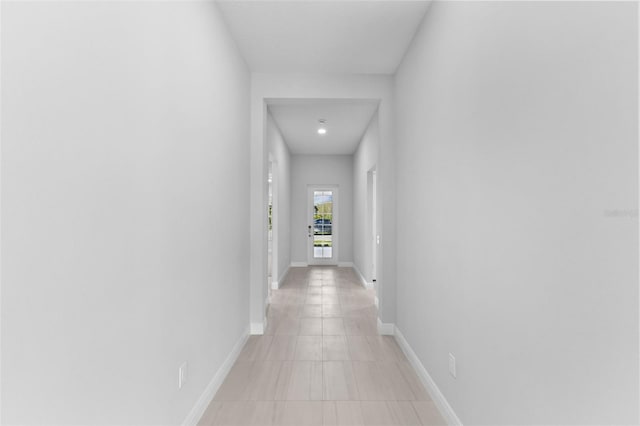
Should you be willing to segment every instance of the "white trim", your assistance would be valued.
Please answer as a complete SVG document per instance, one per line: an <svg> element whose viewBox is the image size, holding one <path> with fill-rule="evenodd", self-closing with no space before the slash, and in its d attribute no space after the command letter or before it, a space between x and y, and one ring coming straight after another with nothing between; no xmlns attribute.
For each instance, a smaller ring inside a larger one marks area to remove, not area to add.
<svg viewBox="0 0 640 426"><path fill-rule="evenodd" d="M352 266L355 271L358 275L364 287L368 289L372 289L373 287L373 282L367 282L366 279L357 266L358 265L353 264ZM377 302L376 303L376 308L377 306ZM377 296L376 299L377 300Z"/></svg>
<svg viewBox="0 0 640 426"><path fill-rule="evenodd" d="M242 350L249 336L249 330L248 327L236 343L231 352L227 357L201 395L185 419L182 423L183 426L196 426L201 418L236 361Z"/></svg>
<svg viewBox="0 0 640 426"><path fill-rule="evenodd" d="M278 281L272 281L272 289L274 290L278 290L280 286L280 283L283 282L290 269L291 266L287 266L286 268L279 278Z"/></svg>
<svg viewBox="0 0 640 426"><path fill-rule="evenodd" d="M354 267L354 263L352 262L338 262L338 267Z"/></svg>
<svg viewBox="0 0 640 426"><path fill-rule="evenodd" d="M250 329L249 334L252 335L262 335L264 334L265 324L263 323L250 323Z"/></svg>
<svg viewBox="0 0 640 426"><path fill-rule="evenodd" d="M376 295L374 299L374 304L377 309L379 308L379 299Z"/></svg>
<svg viewBox="0 0 640 426"><path fill-rule="evenodd" d="M446 421L448 425L455 426L462 426L462 423L451 406L434 381L409 344L404 337L400 330L396 326L395 333L395 338L398 344L405 354L423 384Z"/></svg>
<svg viewBox="0 0 640 426"><path fill-rule="evenodd" d="M269 153L268 166L268 174L271 173L271 182L267 184L271 186L271 203L272 207L271 214L272 225L271 236L271 265L267 266L271 268L271 277L272 281L271 285L271 289L278 289L278 281L273 282L273 279L277 277L279 261L279 218L280 214L279 209L279 193L278 164L273 157L272 153ZM274 126L277 126L273 120Z"/></svg>
<svg viewBox="0 0 640 426"><path fill-rule="evenodd" d="M308 265L308 263L306 262L293 262L292 260L290 267L307 267Z"/></svg>
<svg viewBox="0 0 640 426"><path fill-rule="evenodd" d="M395 331L395 325L392 323L384 323L379 319L381 318L377 318L377 325L378 333L382 335L394 335Z"/></svg>
<svg viewBox="0 0 640 426"><path fill-rule="evenodd" d="M289 264L279 278L278 282L282 282L288 273L290 269L290 265Z"/></svg>

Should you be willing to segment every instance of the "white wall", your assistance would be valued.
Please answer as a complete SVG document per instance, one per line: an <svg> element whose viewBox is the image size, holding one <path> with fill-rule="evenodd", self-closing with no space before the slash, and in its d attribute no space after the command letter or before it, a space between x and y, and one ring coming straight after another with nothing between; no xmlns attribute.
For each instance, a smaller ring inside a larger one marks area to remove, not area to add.
<svg viewBox="0 0 640 426"><path fill-rule="evenodd" d="M273 280L280 281L286 273L291 263L290 233L291 183L291 156L287 145L271 114L268 114L267 127L267 139L268 151L270 155L275 163L274 169L274 182L275 186L274 198L274 202L277 203L274 218L274 229L277 234L273 240L277 242L277 246L273 249L277 251L277 263L274 267L273 274Z"/></svg>
<svg viewBox="0 0 640 426"><path fill-rule="evenodd" d="M373 263L372 254L371 213L370 197L368 195L368 172L377 165L379 144L378 121L377 111L373 116L353 156L353 171L354 205L353 252L354 264L368 283L372 282L372 267Z"/></svg>
<svg viewBox="0 0 640 426"><path fill-rule="evenodd" d="M637 7L636 3L577 2L434 2L397 75L398 189L398 326L464 424L638 424L638 82ZM455 380L446 371L449 351L457 357L458 376Z"/></svg>
<svg viewBox="0 0 640 426"><path fill-rule="evenodd" d="M292 262L307 262L307 252L309 241L307 228L309 224L308 185L338 185L337 222L337 238L338 262L353 262L353 155L292 155L291 180L291 254Z"/></svg>
<svg viewBox="0 0 640 426"><path fill-rule="evenodd" d="M205 2L2 2L2 389L3 424L180 424L248 326L249 75L214 4ZM177 370L182 361L189 362L189 380L183 389L177 390Z"/></svg>
<svg viewBox="0 0 640 426"><path fill-rule="evenodd" d="M380 300L379 317L384 323L396 323L396 249L395 154L393 76L383 75L334 74L330 75L312 74L269 74L253 73L251 77L251 204L251 269L250 273L251 287L250 309L252 326L256 333L261 332L264 322L266 287L266 264L265 255L267 251L266 231L267 227L266 215L262 214L266 208L266 173L268 156L266 146L266 103L271 99L358 99L379 100L379 132L380 136L378 174L378 216L381 243L378 247L377 280L379 288L378 295Z"/></svg>

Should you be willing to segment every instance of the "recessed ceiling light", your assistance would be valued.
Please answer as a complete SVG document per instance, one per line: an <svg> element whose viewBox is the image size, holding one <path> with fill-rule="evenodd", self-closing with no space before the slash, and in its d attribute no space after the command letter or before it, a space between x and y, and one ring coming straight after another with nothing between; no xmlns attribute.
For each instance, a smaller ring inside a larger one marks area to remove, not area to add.
<svg viewBox="0 0 640 426"><path fill-rule="evenodd" d="M326 122L326 119L319 119L320 126L317 131L319 133L317 134L323 135L327 133L327 130L325 126Z"/></svg>

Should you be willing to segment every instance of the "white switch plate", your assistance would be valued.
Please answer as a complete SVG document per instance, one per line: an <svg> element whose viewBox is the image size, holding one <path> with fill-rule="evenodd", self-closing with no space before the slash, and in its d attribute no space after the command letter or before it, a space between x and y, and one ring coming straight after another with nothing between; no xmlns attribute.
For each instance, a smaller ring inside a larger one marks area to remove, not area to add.
<svg viewBox="0 0 640 426"><path fill-rule="evenodd" d="M452 376L452 377L456 378L457 377L456 366L456 360L453 354L449 353L449 371Z"/></svg>
<svg viewBox="0 0 640 426"><path fill-rule="evenodd" d="M188 377L188 366L187 362L185 362L179 367L178 378L178 389L182 388L186 382Z"/></svg>

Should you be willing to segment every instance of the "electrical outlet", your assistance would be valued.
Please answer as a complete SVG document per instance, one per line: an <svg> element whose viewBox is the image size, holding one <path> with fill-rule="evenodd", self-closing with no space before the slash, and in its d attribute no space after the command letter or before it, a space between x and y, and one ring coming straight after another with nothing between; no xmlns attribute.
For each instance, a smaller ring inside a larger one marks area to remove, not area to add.
<svg viewBox="0 0 640 426"><path fill-rule="evenodd" d="M449 371L452 376L452 377L456 378L457 377L456 366L456 360L453 354L449 353Z"/></svg>
<svg viewBox="0 0 640 426"><path fill-rule="evenodd" d="M188 366L187 362L185 362L179 367L178 376L178 389L182 388L186 382L188 377Z"/></svg>

